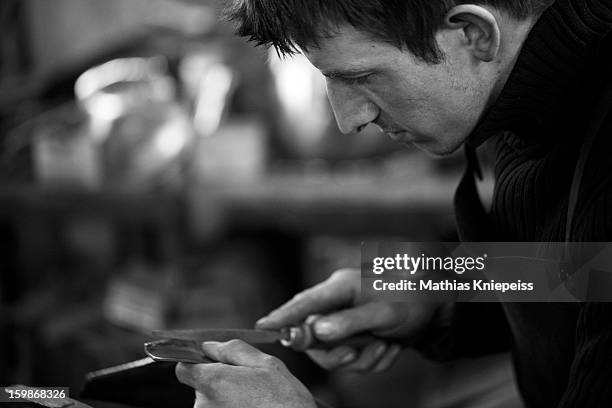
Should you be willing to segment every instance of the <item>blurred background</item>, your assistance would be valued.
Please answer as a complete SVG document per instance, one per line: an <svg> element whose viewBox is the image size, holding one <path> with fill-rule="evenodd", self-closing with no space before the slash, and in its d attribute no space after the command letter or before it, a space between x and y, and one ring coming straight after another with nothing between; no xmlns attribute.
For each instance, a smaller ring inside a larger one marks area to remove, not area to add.
<svg viewBox="0 0 612 408"><path fill-rule="evenodd" d="M325 279L335 268L360 265L360 242L369 240L456 241L451 199L463 167L461 155L435 160L418 151L394 144L374 129L355 135L340 135L326 100L323 77L303 58L280 59L272 50L256 49L237 37L219 17L220 4L212 0L182 2L167 0L1 0L0 11L0 385L70 386L72 396L86 388L88 372L143 358L142 345L151 329L209 327L245 328L303 288ZM520 407L508 358L504 355L447 364L433 364L408 349L390 372L370 376L323 372L301 355L278 346L265 349L281 358L316 395L336 407ZM175 407L190 406L173 392L171 369L163 372L168 381L142 380L143 394L147 386L177 397ZM155 407L157 402L141 399L130 406ZM96 398L129 404L111 393ZM484 198L490 195L490 180L483 187Z"/></svg>

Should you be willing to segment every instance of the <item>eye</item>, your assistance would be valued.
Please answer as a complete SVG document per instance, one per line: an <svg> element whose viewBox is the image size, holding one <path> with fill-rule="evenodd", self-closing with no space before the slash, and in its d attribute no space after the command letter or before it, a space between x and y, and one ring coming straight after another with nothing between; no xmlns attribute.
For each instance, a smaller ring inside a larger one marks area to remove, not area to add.
<svg viewBox="0 0 612 408"><path fill-rule="evenodd" d="M369 81L372 76L372 74L366 74L368 75L364 75L357 77L346 77L342 78L342 81L349 85L361 85L365 84Z"/></svg>

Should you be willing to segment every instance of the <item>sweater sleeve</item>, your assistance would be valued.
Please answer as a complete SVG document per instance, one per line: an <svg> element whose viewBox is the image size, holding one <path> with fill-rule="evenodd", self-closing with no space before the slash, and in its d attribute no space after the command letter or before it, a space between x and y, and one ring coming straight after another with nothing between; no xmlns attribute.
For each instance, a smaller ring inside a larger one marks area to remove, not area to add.
<svg viewBox="0 0 612 408"><path fill-rule="evenodd" d="M577 326L577 338L576 353L572 364L567 388L558 408L570 408L587 407L591 408L608 407L612 404L612 303L585 303L581 309Z"/></svg>
<svg viewBox="0 0 612 408"><path fill-rule="evenodd" d="M501 303L455 303L446 324L438 325L430 330L415 344L415 348L428 358L437 361L447 361L459 358L465 358L476 357L508 351L510 349L512 336Z"/></svg>
<svg viewBox="0 0 612 408"><path fill-rule="evenodd" d="M591 407L608 407L612 405L612 303L597 302L599 303L584 303L581 307L576 326L576 350L569 377L567 388L560 403L558 408ZM590 200L591 212L597 215L589 217L581 224L584 240L607 242L612 242L612 182L610 176L610 169L600 170L605 177L601 193L594 199ZM607 135L612 133L612 119L607 124ZM601 288L609 287L609 283L602 283ZM609 147L605 151L610 152Z"/></svg>

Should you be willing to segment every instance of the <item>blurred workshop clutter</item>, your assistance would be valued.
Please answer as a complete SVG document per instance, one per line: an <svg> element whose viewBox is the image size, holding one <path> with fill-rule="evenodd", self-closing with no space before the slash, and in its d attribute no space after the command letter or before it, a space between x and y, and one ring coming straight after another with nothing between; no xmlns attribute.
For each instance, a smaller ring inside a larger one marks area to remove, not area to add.
<svg viewBox="0 0 612 408"><path fill-rule="evenodd" d="M254 321L301 289L328 276L337 266L359 266L360 242L368 239L454 240L451 201L462 163L456 156L436 162L414 150L398 147L369 127L358 135L341 135L326 100L324 80L303 58L281 59L272 51L257 49L234 36L230 27L220 19L216 1L126 0L3 0L0 4L0 268L0 383L71 387L75 395L84 385L87 372L145 357L141 348L152 329L203 327L251 328ZM408 352L393 372L371 379L323 373L302 355L278 346L265 350L280 355L294 373L319 396L339 408L367 406L374 395L387 406L458 407L478 394L481 407L499 407L514 398L511 375L503 358L462 368L454 365L449 371ZM474 384L469 394L461 387L445 387L451 375Z"/></svg>

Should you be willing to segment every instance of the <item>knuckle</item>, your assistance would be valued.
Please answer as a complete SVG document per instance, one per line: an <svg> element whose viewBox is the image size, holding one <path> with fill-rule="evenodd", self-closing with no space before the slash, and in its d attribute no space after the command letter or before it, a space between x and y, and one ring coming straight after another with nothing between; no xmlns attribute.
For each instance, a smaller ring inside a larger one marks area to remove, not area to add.
<svg viewBox="0 0 612 408"><path fill-rule="evenodd" d="M330 275L330 279L334 280L341 279L349 275L351 270L349 269L340 269L335 271Z"/></svg>
<svg viewBox="0 0 612 408"><path fill-rule="evenodd" d="M282 361L275 357L270 355L266 355L262 357L262 363L266 368L275 369L279 369L283 367L283 365Z"/></svg>
<svg viewBox="0 0 612 408"><path fill-rule="evenodd" d="M331 274L328 280L330 282L342 282L345 284L350 282L351 286L359 282L360 275L360 271L358 269L348 268L344 268L335 271Z"/></svg>
<svg viewBox="0 0 612 408"><path fill-rule="evenodd" d="M222 343L218 345L218 357L222 360L224 360L242 348L244 344L241 340L233 339L226 342Z"/></svg>
<svg viewBox="0 0 612 408"><path fill-rule="evenodd" d="M291 300L294 302L299 302L303 300L306 296L304 292L299 292L293 296Z"/></svg>

